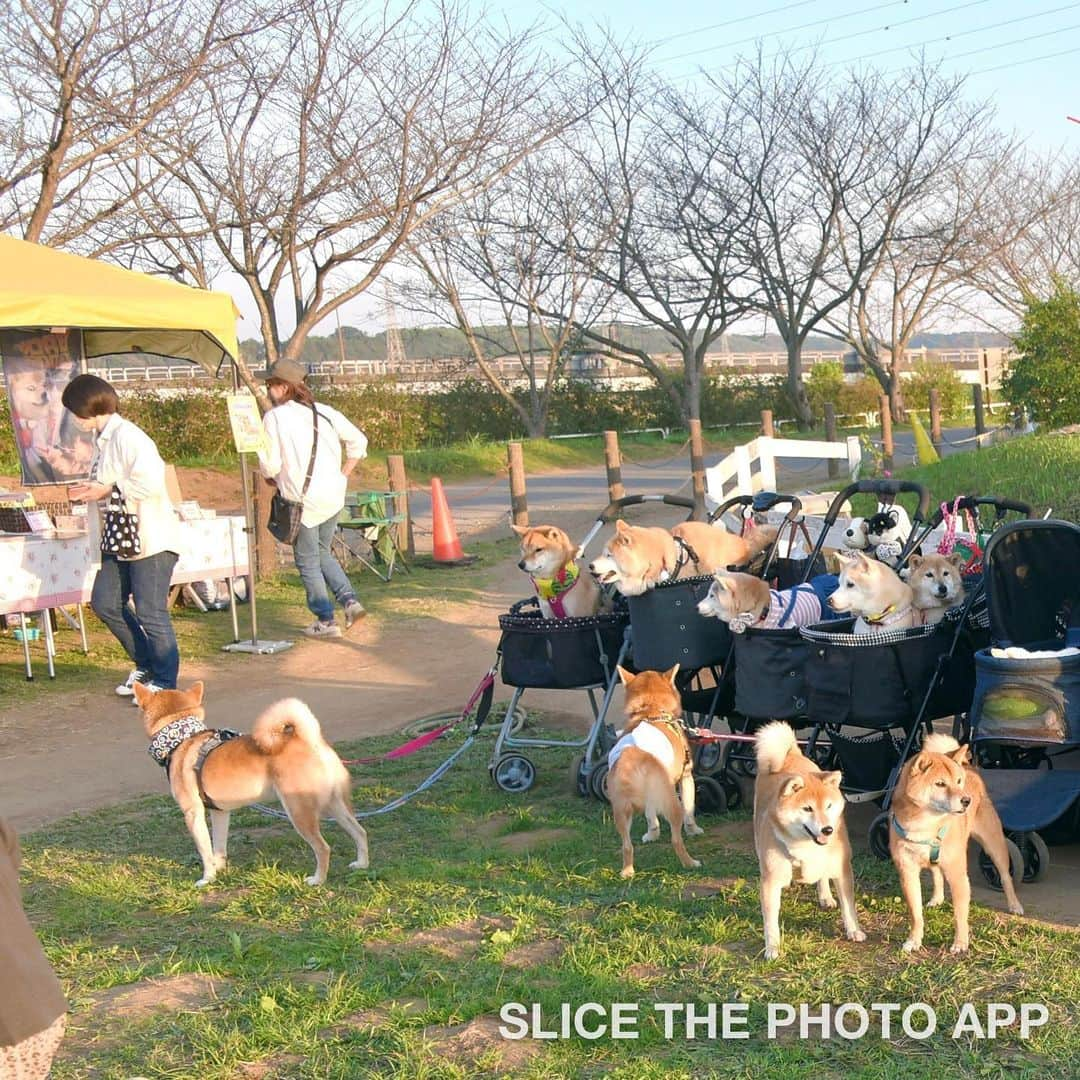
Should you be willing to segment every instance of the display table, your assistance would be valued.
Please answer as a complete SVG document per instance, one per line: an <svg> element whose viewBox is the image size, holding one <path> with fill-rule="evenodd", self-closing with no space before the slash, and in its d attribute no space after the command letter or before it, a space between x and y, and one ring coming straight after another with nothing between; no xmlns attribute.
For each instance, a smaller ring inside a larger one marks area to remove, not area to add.
<svg viewBox="0 0 1080 1080"><path fill-rule="evenodd" d="M89 533L65 538L40 536L33 534L0 535L0 615L37 613L70 605L80 605L80 630L82 626L81 606L89 601L100 558L96 540L92 545ZM250 576L248 544L244 518L237 516L180 522L179 558L170 583L177 585L208 579L232 579ZM43 620L50 676L54 675L51 621L46 616ZM32 678L29 644L24 633L23 646L28 678ZM238 638L235 607L233 607L234 638Z"/></svg>

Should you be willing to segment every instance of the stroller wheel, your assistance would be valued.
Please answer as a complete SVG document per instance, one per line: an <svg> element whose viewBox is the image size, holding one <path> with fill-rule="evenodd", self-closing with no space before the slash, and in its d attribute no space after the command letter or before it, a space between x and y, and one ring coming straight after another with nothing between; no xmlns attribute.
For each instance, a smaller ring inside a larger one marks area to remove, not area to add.
<svg viewBox="0 0 1080 1080"><path fill-rule="evenodd" d="M876 816L868 830L868 841L871 852L879 859L884 861L890 859L889 842L890 815L886 812Z"/></svg>
<svg viewBox="0 0 1080 1080"><path fill-rule="evenodd" d="M499 788L509 793L521 793L528 790L535 781L536 771L535 767L531 761L523 755L509 754L499 758L492 771L493 778Z"/></svg>
<svg viewBox="0 0 1080 1080"><path fill-rule="evenodd" d="M702 743L697 752L697 758L695 772L702 775L710 775L716 771L722 762L722 743Z"/></svg>
<svg viewBox="0 0 1080 1080"><path fill-rule="evenodd" d="M1010 862L1010 872L1013 880L1014 886L1018 886L1024 879L1025 862L1020 849L1014 841L1006 837L1006 843L1008 850ZM989 855L984 850L980 850L978 858L979 867L987 884L996 891L1002 891L1001 878Z"/></svg>
<svg viewBox="0 0 1080 1080"><path fill-rule="evenodd" d="M588 776L589 791L593 797L602 802L608 802L607 783L609 768L607 762L603 761L594 766Z"/></svg>
<svg viewBox="0 0 1080 1080"><path fill-rule="evenodd" d="M589 775L584 771L585 755L581 754L575 757L571 764L569 775L571 789L581 796L586 798L589 794Z"/></svg>
<svg viewBox="0 0 1080 1080"><path fill-rule="evenodd" d="M1016 844L1021 853L1023 864L1023 882L1028 883L1039 881L1045 876L1050 864L1050 856L1048 848L1045 842L1038 832L1031 831L1022 833L1008 833L1008 839Z"/></svg>
<svg viewBox="0 0 1080 1080"><path fill-rule="evenodd" d="M703 776L695 776L695 811L710 814L723 814L728 808L728 803L724 788L720 782L711 777Z"/></svg>
<svg viewBox="0 0 1080 1080"><path fill-rule="evenodd" d="M727 803L727 809L732 810L736 809L742 804L742 789L738 781L734 777L725 776L721 781Z"/></svg>

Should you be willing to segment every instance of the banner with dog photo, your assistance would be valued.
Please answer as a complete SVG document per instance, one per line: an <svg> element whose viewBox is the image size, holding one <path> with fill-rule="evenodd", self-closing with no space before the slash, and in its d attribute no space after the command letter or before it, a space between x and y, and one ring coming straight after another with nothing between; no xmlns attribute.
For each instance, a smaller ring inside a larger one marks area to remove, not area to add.
<svg viewBox="0 0 1080 1080"><path fill-rule="evenodd" d="M0 355L23 485L70 483L88 478L94 447L92 435L79 429L61 401L64 388L83 369L82 334L78 329L59 332L3 330L0 334Z"/></svg>

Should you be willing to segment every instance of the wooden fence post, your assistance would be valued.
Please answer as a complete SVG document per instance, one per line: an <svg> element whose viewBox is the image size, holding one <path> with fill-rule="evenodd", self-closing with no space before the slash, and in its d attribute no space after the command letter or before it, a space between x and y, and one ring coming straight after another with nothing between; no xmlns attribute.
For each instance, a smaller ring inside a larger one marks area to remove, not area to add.
<svg viewBox="0 0 1080 1080"><path fill-rule="evenodd" d="M397 526L396 542L399 548L405 551L407 557L412 558L415 554L415 544L412 518L409 507L408 484L403 455L387 455L388 489L394 493L394 514L404 514L404 521Z"/></svg>
<svg viewBox="0 0 1080 1080"><path fill-rule="evenodd" d="M894 466L894 448L890 404L888 395L881 395L879 403L883 450L883 466L884 470L891 472Z"/></svg>
<svg viewBox="0 0 1080 1080"><path fill-rule="evenodd" d="M986 426L983 396L983 388L981 384L975 384L972 386L975 430L977 436L983 436L986 432ZM976 438L976 448L982 449L982 438Z"/></svg>
<svg viewBox="0 0 1080 1080"><path fill-rule="evenodd" d="M618 433L612 430L605 430L604 435L604 443L609 501L614 501L624 497L625 491L621 475L621 458L619 446Z"/></svg>
<svg viewBox="0 0 1080 1080"><path fill-rule="evenodd" d="M512 519L513 525L529 526L526 494L526 486L522 444L518 442L507 443Z"/></svg>
<svg viewBox="0 0 1080 1080"><path fill-rule="evenodd" d="M774 437L775 435L773 416L773 411L768 409L763 409L761 412L761 434L767 437Z"/></svg>
<svg viewBox="0 0 1080 1080"><path fill-rule="evenodd" d="M693 516L695 520L705 520L705 475L704 452L701 423L700 419L691 419L689 423L690 445L690 457L694 506Z"/></svg>
<svg viewBox="0 0 1080 1080"><path fill-rule="evenodd" d="M931 440L935 450L941 456L943 444L941 418L940 391L936 388L931 388L929 392L929 408L930 412Z"/></svg>
<svg viewBox="0 0 1080 1080"><path fill-rule="evenodd" d="M826 402L823 407L826 441L837 442L837 432L835 408L833 402ZM833 479L839 475L839 461L830 458L827 462L828 478Z"/></svg>

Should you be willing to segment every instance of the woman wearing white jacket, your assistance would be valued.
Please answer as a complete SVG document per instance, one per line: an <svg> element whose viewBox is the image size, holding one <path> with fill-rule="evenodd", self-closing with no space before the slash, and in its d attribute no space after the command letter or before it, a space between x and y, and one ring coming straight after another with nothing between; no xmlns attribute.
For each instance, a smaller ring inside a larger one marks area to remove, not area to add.
<svg viewBox="0 0 1080 1080"><path fill-rule="evenodd" d="M293 544L294 560L305 588L307 604L317 620L303 632L310 637L340 637L342 632L335 619L334 600L343 607L347 627L366 613L340 563L331 552L331 544L345 500L347 479L360 459L366 456L367 438L339 410L315 402L311 389L305 384L306 368L298 362L285 359L278 361L263 375L273 407L263 419L268 448L258 454L260 471L270 485L276 487L285 499L302 503L301 526ZM310 462L311 478L304 488Z"/></svg>

